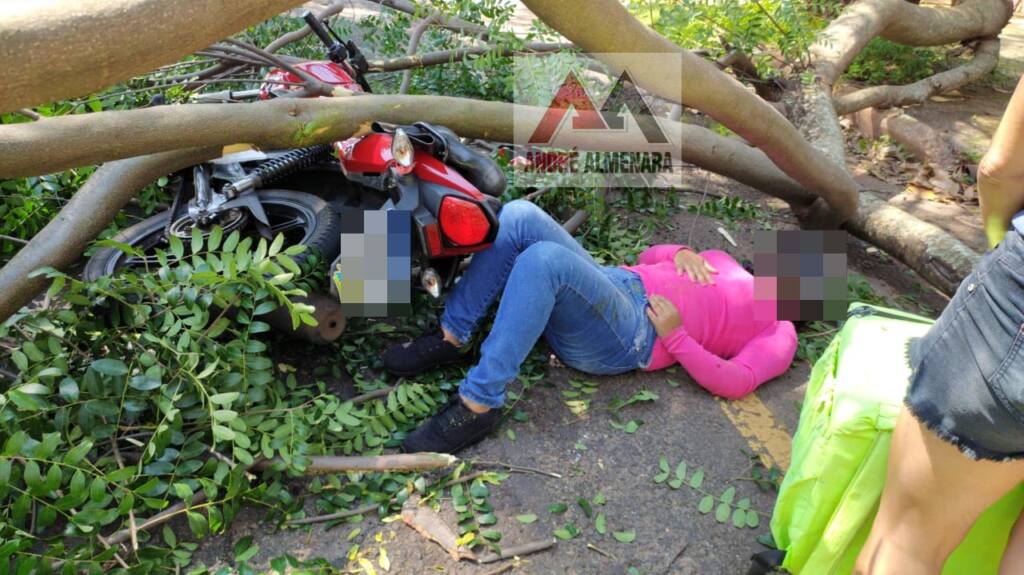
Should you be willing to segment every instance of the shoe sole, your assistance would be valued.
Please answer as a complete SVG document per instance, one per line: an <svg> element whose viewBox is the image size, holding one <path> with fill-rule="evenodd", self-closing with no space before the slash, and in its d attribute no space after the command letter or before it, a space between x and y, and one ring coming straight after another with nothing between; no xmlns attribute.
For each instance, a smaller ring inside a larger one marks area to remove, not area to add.
<svg viewBox="0 0 1024 575"><path fill-rule="evenodd" d="M405 371L395 370L385 367L386 371L393 375L400 377L412 377L443 366L462 362L465 359L458 359L441 362L429 367L418 370L413 370Z"/></svg>

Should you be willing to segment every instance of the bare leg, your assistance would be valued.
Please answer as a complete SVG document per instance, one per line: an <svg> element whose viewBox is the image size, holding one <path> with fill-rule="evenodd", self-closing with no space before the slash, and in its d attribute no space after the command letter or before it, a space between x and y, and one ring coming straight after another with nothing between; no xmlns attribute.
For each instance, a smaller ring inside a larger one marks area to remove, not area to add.
<svg viewBox="0 0 1024 575"><path fill-rule="evenodd" d="M865 575L934 575L940 572L948 556L958 545L981 513L1024 479L1024 461L1002 463L971 460L950 444L940 439L917 421L908 411L904 410L894 431L886 482L878 514L867 542L858 558L854 573Z"/></svg>
<svg viewBox="0 0 1024 575"><path fill-rule="evenodd" d="M1024 514L1017 521L1011 533L1009 541L1001 562L1000 575L1018 575L1024 572Z"/></svg>

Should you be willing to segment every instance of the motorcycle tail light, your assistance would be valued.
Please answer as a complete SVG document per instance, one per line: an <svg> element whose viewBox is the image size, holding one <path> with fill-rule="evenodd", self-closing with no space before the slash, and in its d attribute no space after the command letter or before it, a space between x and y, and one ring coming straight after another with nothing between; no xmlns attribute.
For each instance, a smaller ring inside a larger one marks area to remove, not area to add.
<svg viewBox="0 0 1024 575"><path fill-rule="evenodd" d="M441 200L438 219L444 236L455 245L468 246L482 243L490 231L490 224L482 208L478 204L450 195Z"/></svg>

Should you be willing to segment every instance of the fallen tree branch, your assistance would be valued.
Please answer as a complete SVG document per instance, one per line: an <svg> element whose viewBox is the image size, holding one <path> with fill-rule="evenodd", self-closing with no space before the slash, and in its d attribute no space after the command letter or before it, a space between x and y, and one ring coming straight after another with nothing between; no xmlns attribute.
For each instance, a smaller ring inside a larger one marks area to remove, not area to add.
<svg viewBox="0 0 1024 575"><path fill-rule="evenodd" d="M859 186L845 170L843 163L836 163L809 144L780 112L709 62L675 45L634 18L618 0L569 0L556 2L548 0L524 0L524 4L547 24L565 36L586 52L595 54L614 70L626 70L638 85L667 100L698 109L724 125L761 150L784 172L827 201L840 221L852 216L857 207ZM642 59L622 52L628 48L628 52L643 53ZM700 78L699 85L685 81ZM665 73L666 67L679 72Z"/></svg>
<svg viewBox="0 0 1024 575"><path fill-rule="evenodd" d="M3 39L3 49L0 53L0 66L4 71L4 87L0 94L0 113L88 94L178 60L223 38L299 4L302 0L183 0L172 2L161 0L110 0L103 2L36 2L19 5L16 10L6 10L0 22L0 35ZM54 41L54 30L61 30L60 41ZM128 34L112 33L118 30L131 30Z"/></svg>
<svg viewBox="0 0 1024 575"><path fill-rule="evenodd" d="M406 53L407 57L411 57L416 54L420 41L427 28L440 20L440 13L435 11L428 16L424 18L412 28ZM398 93L407 95L412 73L411 68L406 68L403 74Z"/></svg>
<svg viewBox="0 0 1024 575"><path fill-rule="evenodd" d="M869 191L862 194L862 209L846 224L849 231L875 245L907 264L927 281L947 294L954 293L960 283L980 260L980 255L958 239L936 226L914 217L902 210L889 204L882 198Z"/></svg>
<svg viewBox="0 0 1024 575"><path fill-rule="evenodd" d="M887 108L920 103L935 95L945 93L981 79L988 75L997 66L1000 44L998 39L981 40L975 50L974 57L968 63L934 75L914 83L901 86L885 85L866 88L834 98L836 114L843 115L870 107Z"/></svg>
<svg viewBox="0 0 1024 575"><path fill-rule="evenodd" d="M420 505L420 499L419 495L413 495L406 500L402 507L401 516L403 522L427 539L439 545L448 553L452 560L457 562L463 559L477 560L476 554L458 543L458 536L444 521L436 511L426 505Z"/></svg>
<svg viewBox="0 0 1024 575"><path fill-rule="evenodd" d="M430 453L413 453L411 454L397 454L373 456L309 456L310 462L302 473L307 476L360 471L423 471L447 468L458 462L458 458L448 454ZM262 470L285 464L280 458L260 460L253 464L253 469Z"/></svg>
<svg viewBox="0 0 1024 575"><path fill-rule="evenodd" d="M279 50L286 45L296 42L308 36L312 31L308 25L304 25L298 29L281 35L265 47L266 52L273 53ZM342 12L345 6L345 1L338 1L326 7L316 15L317 19L322 21L332 17Z"/></svg>
<svg viewBox="0 0 1024 575"><path fill-rule="evenodd" d="M520 48L505 46L473 46L406 56L385 60L369 61L368 73L386 72L453 63L475 56L489 54L504 57L512 56L518 54L535 54L553 52L572 49L574 45L566 43L527 42Z"/></svg>
<svg viewBox="0 0 1024 575"><path fill-rule="evenodd" d="M438 25L449 30L478 37L487 41L489 32L486 26L469 22L456 17L442 15L438 23ZM370 1L391 9L415 16L424 13L424 8L409 0L370 0Z"/></svg>
<svg viewBox="0 0 1024 575"><path fill-rule="evenodd" d="M34 236L31 241L0 269L0 321L5 320L29 302L50 282L43 276L29 277L32 272L42 267L64 269L80 257L89 243L109 224L120 210L144 187L164 175L219 155L220 147L181 150L145 156L109 163L97 169L50 223Z"/></svg>

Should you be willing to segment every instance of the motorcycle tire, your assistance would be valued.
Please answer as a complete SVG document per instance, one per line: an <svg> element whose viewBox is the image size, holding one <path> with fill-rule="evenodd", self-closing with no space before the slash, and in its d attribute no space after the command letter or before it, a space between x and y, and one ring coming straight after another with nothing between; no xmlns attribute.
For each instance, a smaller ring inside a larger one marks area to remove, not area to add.
<svg viewBox="0 0 1024 575"><path fill-rule="evenodd" d="M304 260L309 250L317 250L324 261L332 262L340 252L340 219L328 203L316 195L290 190L262 190L257 193L270 222L273 236L282 231L286 234L285 246L304 244L308 249L294 258L298 264ZM121 231L110 239L148 251L155 248L167 250L168 246L165 234L171 215L170 210L155 215ZM124 252L116 248L104 248L91 255L83 271L83 280L90 281L115 273L132 259ZM188 225L192 220L187 215L175 222L175 226ZM249 217L250 235L257 235ZM190 243L190 236L186 235L182 240L187 247ZM141 265L140 261L132 265Z"/></svg>

